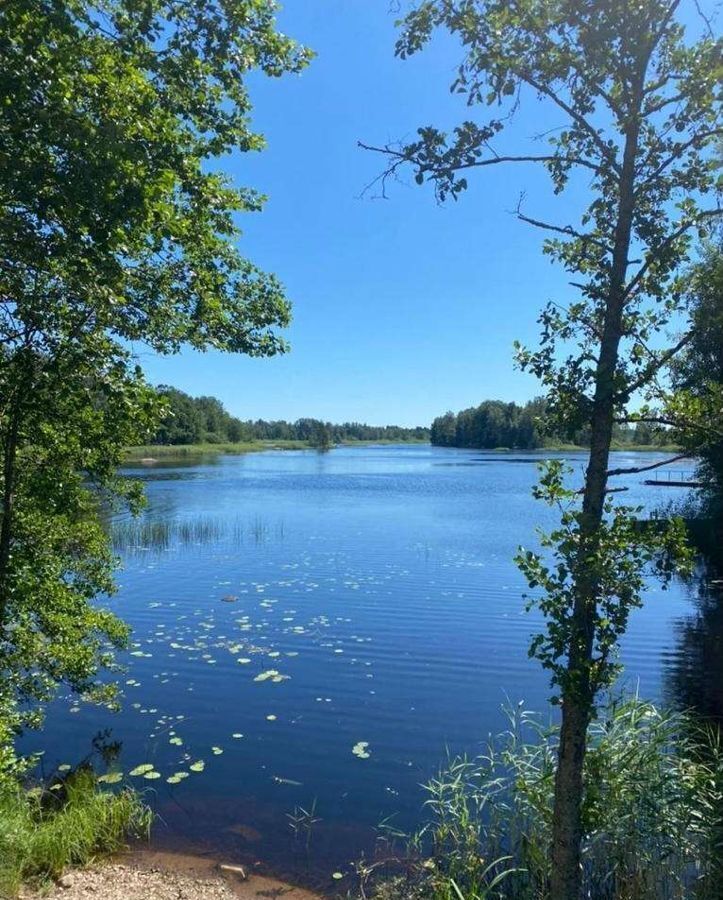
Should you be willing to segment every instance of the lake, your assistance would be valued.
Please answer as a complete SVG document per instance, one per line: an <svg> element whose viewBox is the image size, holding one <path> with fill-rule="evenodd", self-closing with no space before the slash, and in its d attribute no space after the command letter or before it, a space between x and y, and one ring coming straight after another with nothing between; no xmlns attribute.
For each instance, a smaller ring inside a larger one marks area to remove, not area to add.
<svg viewBox="0 0 723 900"><path fill-rule="evenodd" d="M131 777L160 815L154 834L159 845L207 852L322 885L372 847L380 822L405 830L420 822L424 783L450 753L477 753L490 733L506 727L502 704L523 701L530 709L547 710L548 678L526 652L538 619L524 611L524 584L511 559L518 545L536 547L535 526L552 526L555 514L530 497L540 454L467 451L413 445L341 448L329 452L270 452L127 470L145 483L149 506L139 522L120 515L112 524L123 565L111 606L133 626L133 648L123 659L123 711L115 713L63 698L51 707L44 732L28 736L25 749L44 748L44 768L76 763L90 752L94 735L113 772L151 763L160 778ZM687 588L675 583L667 592L651 582L643 608L633 614L623 649L627 684L650 698L670 697L682 655L681 626L692 611ZM619 481L629 487L622 500L652 508L686 492L645 486L640 474ZM655 455L615 453L615 467L655 461ZM580 480L584 454L566 453L576 475Z"/></svg>

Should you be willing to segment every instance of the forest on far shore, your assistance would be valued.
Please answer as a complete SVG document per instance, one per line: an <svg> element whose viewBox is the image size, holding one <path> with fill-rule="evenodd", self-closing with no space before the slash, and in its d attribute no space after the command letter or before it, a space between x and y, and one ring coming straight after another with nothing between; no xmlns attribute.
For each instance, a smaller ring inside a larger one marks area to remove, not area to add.
<svg viewBox="0 0 723 900"><path fill-rule="evenodd" d="M431 441L432 445L476 449L532 449L564 445L587 446L590 438L585 429L563 434L556 432L546 423L544 398L536 398L522 405L498 400L488 400L457 413L449 412L434 419L430 428L389 425L377 426L354 422L336 424L309 417L300 418L292 422L284 420L243 420L230 414L219 399L211 396L194 397L178 389L163 385L157 388L166 405L166 410L150 444L171 446L201 444L248 443L262 441L294 441L326 446L344 442L363 441L417 442ZM670 440L666 430L638 422L635 426L614 426L614 443L619 446L652 447L670 445Z"/></svg>
<svg viewBox="0 0 723 900"><path fill-rule="evenodd" d="M434 419L430 432L431 443L438 446L480 449L510 448L521 449L535 449L553 445L569 444L579 446L589 446L589 429L585 428L563 434L557 433L545 424L545 399L536 398L523 405L495 400L487 400L478 405L455 413L450 411ZM635 447L661 446L670 445L670 438L665 429L640 422L632 426L613 426L613 444Z"/></svg>
<svg viewBox="0 0 723 900"><path fill-rule="evenodd" d="M295 421L242 420L231 415L217 398L209 396L193 397L173 387L162 386L157 389L166 402L166 411L152 440L151 444L176 445L207 443L238 443L269 440L274 441L305 441L315 443L332 444L347 441L428 441L430 437L429 429L424 427L407 428L393 425L375 426L354 422L335 424L312 418L301 418Z"/></svg>

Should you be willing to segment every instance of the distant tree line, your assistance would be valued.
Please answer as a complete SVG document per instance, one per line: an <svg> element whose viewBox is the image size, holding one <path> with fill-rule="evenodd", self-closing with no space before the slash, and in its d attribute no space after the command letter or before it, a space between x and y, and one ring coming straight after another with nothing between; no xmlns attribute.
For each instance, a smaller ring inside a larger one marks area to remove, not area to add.
<svg viewBox="0 0 723 900"><path fill-rule="evenodd" d="M485 400L477 406L454 413L450 411L434 419L430 434L432 445L480 449L510 448L523 449L537 449L553 443L569 443L581 446L589 445L589 435L586 429L581 429L562 435L549 429L545 419L545 401L541 398L536 398L523 405L495 400ZM634 446L661 445L670 441L665 429L640 421L635 427L615 426L613 438L616 443Z"/></svg>
<svg viewBox="0 0 723 900"><path fill-rule="evenodd" d="M235 443L260 440L304 441L318 447L351 440L392 441L429 440L429 429L421 427L407 428L396 426L374 426L353 422L335 424L312 418L301 418L293 422L281 420L242 420L231 415L217 398L207 396L193 397L173 387L161 386L158 390L166 405L166 410L151 443L171 445L205 443Z"/></svg>

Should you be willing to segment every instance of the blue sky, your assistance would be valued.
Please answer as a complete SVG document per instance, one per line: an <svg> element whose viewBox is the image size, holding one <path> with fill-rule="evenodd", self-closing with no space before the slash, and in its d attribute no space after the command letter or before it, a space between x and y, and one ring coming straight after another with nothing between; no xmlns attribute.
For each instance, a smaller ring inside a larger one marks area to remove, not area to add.
<svg viewBox="0 0 723 900"><path fill-rule="evenodd" d="M318 55L303 75L274 80L253 77L254 124L267 137L268 147L262 154L237 154L222 163L238 184L252 186L270 196L264 212L243 217L243 254L281 278L293 303L294 320L287 334L292 351L284 357L258 360L224 354L187 352L164 359L139 351L140 360L151 382L171 384L192 394L213 394L241 418L293 418L312 416L334 421L357 420L377 424L428 424L435 415L492 398L523 401L536 394L536 381L513 368L512 341L536 343L536 313L548 299L568 296L564 274L541 255L542 233L522 224L510 213L524 190L528 214L554 215L562 222L574 220L575 192L554 201L545 175L532 166L494 167L475 174L460 201L437 206L431 189L408 183L391 186L387 201L359 195L380 170L383 159L356 147L358 139L374 144L412 136L419 125L451 126L470 115L462 101L448 93L459 51L452 40L441 36L428 50L406 62L394 58L394 17L387 0L288 0L279 18L279 28L312 47ZM534 100L519 115L505 140L509 146L559 124Z"/></svg>

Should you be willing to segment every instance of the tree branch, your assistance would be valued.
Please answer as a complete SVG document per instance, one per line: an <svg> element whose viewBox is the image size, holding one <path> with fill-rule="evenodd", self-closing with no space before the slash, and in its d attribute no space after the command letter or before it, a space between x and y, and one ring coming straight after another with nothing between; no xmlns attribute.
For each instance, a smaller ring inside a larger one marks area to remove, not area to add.
<svg viewBox="0 0 723 900"><path fill-rule="evenodd" d="M628 474L635 474L652 470L690 457L688 453L683 453L671 458L644 466L639 466L613 469L606 471L606 477L610 477Z"/></svg>
<svg viewBox="0 0 723 900"><path fill-rule="evenodd" d="M569 225L563 226L559 226L534 219L523 214L520 210L520 201L515 211L517 218L526 223L539 228L579 239L593 244L599 247L608 253L612 253L612 248L603 241L591 235L580 232Z"/></svg>
<svg viewBox="0 0 723 900"><path fill-rule="evenodd" d="M598 132L587 120L587 119L564 101L549 88L525 72L517 72L520 78L541 94L547 97L567 114L593 141L604 159L606 159L617 174L621 174L622 169L610 147L603 141Z"/></svg>
<svg viewBox="0 0 723 900"><path fill-rule="evenodd" d="M414 155L400 150L395 149L388 145L381 147L366 144L361 141L357 141L357 146L362 149L380 153L393 158L395 161L386 174L392 174L394 169L402 163L411 163L417 166L421 172L428 174L443 168L450 168L457 171L509 162L523 162L546 163L550 162L567 163L584 167L599 173L601 167L583 157L573 156L545 155L515 156L495 156L481 160L477 160L446 167L441 165L437 167L430 164L421 164L415 160Z"/></svg>
<svg viewBox="0 0 723 900"><path fill-rule="evenodd" d="M723 209L719 208L712 210L705 210L700 212L696 218L681 226L672 233L653 251L648 254L644 263L628 284L623 293L623 298L627 299L643 278L645 274L659 257L662 252L676 240L681 237L690 229L699 224L701 220L723 215Z"/></svg>
<svg viewBox="0 0 723 900"><path fill-rule="evenodd" d="M696 134L689 140L684 143L678 145L676 150L672 153L645 179L642 182L636 190L636 197L649 184L654 181L673 163L680 158L685 152L710 138L723 135L723 128L712 129Z"/></svg>
<svg viewBox="0 0 723 900"><path fill-rule="evenodd" d="M618 395L616 399L620 402L627 402L634 393L642 387L682 349L693 339L696 331L690 331L681 338L676 345L666 351L656 358L655 362L650 364L625 390Z"/></svg>
<svg viewBox="0 0 723 900"><path fill-rule="evenodd" d="M714 435L723 437L723 429L714 427L709 419L704 423L681 419L674 419L667 416L639 416L632 414L628 416L616 417L615 422L618 424L625 424L644 423L668 426L680 430L687 430L701 432L709 438L712 432Z"/></svg>

